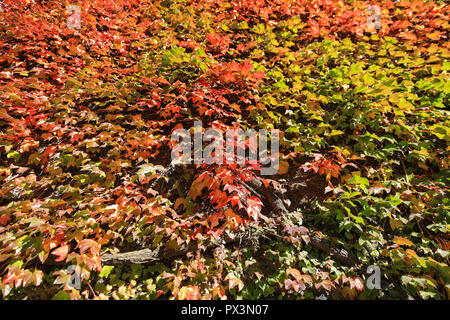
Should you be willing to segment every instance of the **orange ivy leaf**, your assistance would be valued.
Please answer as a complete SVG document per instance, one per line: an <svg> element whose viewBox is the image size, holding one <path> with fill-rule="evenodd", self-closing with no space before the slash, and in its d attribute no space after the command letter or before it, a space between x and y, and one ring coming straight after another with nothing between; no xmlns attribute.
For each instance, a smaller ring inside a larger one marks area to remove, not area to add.
<svg viewBox="0 0 450 320"><path fill-rule="evenodd" d="M52 254L53 254L59 257L58 258L54 260L57 262L60 262L64 260L67 256L70 248L69 245L65 245L63 246L58 248L54 250L53 250Z"/></svg>
<svg viewBox="0 0 450 320"><path fill-rule="evenodd" d="M395 236L394 240L393 241L393 242L398 244L400 245L413 246L414 244L410 241L407 239L403 237Z"/></svg>

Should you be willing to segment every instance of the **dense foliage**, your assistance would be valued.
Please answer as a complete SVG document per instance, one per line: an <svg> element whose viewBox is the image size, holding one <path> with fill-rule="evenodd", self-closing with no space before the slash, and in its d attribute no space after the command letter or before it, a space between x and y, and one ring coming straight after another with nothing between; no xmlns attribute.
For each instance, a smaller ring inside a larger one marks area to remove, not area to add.
<svg viewBox="0 0 450 320"><path fill-rule="evenodd" d="M368 28L367 1L353 0L173 0L153 1L123 0L72 1L4 0L0 17L0 283L3 298L110 299L295 299L325 297L332 299L397 298L448 299L450 295L449 248L449 143L450 139L449 100L449 6L442 1L380 1L381 29ZM280 174L260 178L257 165L186 165L170 168L171 132L178 128L192 128L194 120L201 120L204 128L279 129L282 133ZM161 249L166 257L153 263L113 265L102 264L101 256L142 248ZM290 214L275 213L270 205L247 188L245 182L257 179L282 198ZM356 257L357 264L350 266L311 244L312 234L323 238ZM382 290L370 290L364 285L369 264L381 268ZM67 28L68 5L77 5L81 10L81 29ZM70 265L82 279L79 291L71 286Z"/></svg>

